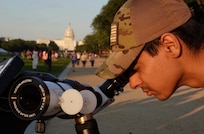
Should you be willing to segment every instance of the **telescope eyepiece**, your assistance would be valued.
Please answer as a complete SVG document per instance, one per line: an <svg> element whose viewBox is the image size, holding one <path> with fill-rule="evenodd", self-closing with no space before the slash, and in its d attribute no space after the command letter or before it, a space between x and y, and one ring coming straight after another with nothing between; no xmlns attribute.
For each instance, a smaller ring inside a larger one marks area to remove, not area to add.
<svg viewBox="0 0 204 134"><path fill-rule="evenodd" d="M19 92L19 99L17 103L18 103L21 108L25 111L34 111L40 107L41 98L41 94L40 94L39 90L36 90L37 87L33 85L28 85L26 86L25 86L22 88L21 89Z"/></svg>

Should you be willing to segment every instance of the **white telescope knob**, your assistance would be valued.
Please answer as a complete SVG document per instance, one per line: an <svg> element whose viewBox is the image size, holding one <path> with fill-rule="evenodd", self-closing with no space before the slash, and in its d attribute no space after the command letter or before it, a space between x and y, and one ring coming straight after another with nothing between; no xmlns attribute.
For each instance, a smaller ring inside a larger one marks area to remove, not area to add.
<svg viewBox="0 0 204 134"><path fill-rule="evenodd" d="M85 114L89 114L93 112L96 108L97 104L97 100L96 95L92 92L88 90L83 90L79 92L82 94L83 100L83 106L80 112L80 113Z"/></svg>
<svg viewBox="0 0 204 134"><path fill-rule="evenodd" d="M63 93L61 97L60 104L62 109L66 114L70 115L74 115L80 112L83 106L83 98L80 92L75 89L69 89L64 92Z"/></svg>

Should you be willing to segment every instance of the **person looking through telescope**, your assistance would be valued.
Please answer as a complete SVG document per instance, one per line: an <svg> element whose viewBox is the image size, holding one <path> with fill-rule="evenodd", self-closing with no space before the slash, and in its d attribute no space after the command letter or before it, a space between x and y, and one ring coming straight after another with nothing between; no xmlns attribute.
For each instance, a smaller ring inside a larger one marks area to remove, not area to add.
<svg viewBox="0 0 204 134"><path fill-rule="evenodd" d="M193 19L190 9L182 0L151 0L147 1L141 0L128 0L118 11L115 16L111 27L110 44L112 48L113 52L105 62L100 66L96 72L97 76L107 79L112 79L120 75L127 70L130 64L134 63L134 67L130 69L131 74L129 76L129 84L132 89L136 89L139 87L149 96L153 95L158 99L163 101L167 99L180 87L184 85L196 88L204 86L204 26Z"/></svg>

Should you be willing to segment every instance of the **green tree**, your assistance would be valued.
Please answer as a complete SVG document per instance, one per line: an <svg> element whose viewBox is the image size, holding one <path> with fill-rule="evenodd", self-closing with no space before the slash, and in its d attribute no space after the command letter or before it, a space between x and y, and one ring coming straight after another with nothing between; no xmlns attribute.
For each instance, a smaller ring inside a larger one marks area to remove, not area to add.
<svg viewBox="0 0 204 134"><path fill-rule="evenodd" d="M0 40L0 47L1 49L1 45L3 42L4 41Z"/></svg>
<svg viewBox="0 0 204 134"><path fill-rule="evenodd" d="M48 49L55 50L55 51L59 51L59 47L57 45L54 41L50 41L49 46L48 44Z"/></svg>
<svg viewBox="0 0 204 134"><path fill-rule="evenodd" d="M79 46L76 46L76 51L78 52L82 52L86 50L87 50L87 45L83 45Z"/></svg>
<svg viewBox="0 0 204 134"><path fill-rule="evenodd" d="M102 8L99 14L94 18L92 23L91 25L93 29L93 34L91 35L87 35L84 39L85 45L87 45L87 49L92 49L94 48L98 53L99 51L98 49L102 50L106 50L110 49L109 43L110 29L111 24L113 20L114 16L117 11L126 0L109 0L109 2L104 6ZM86 50L88 51L90 50Z"/></svg>
<svg viewBox="0 0 204 134"><path fill-rule="evenodd" d="M33 50L35 46L36 48L38 46L35 41L25 41L23 48L24 47L21 51L24 50Z"/></svg>
<svg viewBox="0 0 204 134"><path fill-rule="evenodd" d="M1 47L8 51L13 52L21 52L25 50L32 50L35 48L33 47L38 47L38 44L36 44L36 41L25 41L21 39L13 39L15 40L5 41L1 43ZM46 47L47 49L47 46Z"/></svg>
<svg viewBox="0 0 204 134"><path fill-rule="evenodd" d="M43 43L42 44L38 44L38 49L43 51L47 51L48 49L47 45Z"/></svg>
<svg viewBox="0 0 204 134"><path fill-rule="evenodd" d="M22 49L23 51L23 49L25 45L25 41L24 41L21 39L14 39L16 40L11 40L7 42L3 42L2 44L2 48L6 49L7 51L14 52L20 52Z"/></svg>
<svg viewBox="0 0 204 134"><path fill-rule="evenodd" d="M96 52L98 51L97 44L98 46L97 41L95 35L96 34L91 34L93 35L87 35L85 38L84 44L85 46L85 50L88 52L98 53Z"/></svg>

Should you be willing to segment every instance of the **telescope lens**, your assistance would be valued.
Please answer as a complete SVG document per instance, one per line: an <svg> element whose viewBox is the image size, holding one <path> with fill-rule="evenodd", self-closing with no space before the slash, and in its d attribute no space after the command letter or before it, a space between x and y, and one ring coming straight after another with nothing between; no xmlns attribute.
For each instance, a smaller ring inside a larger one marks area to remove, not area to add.
<svg viewBox="0 0 204 134"><path fill-rule="evenodd" d="M22 108L23 109L26 111L35 111L33 110L39 109L39 108L41 104L41 94L37 88L35 86L31 85L27 85L23 87L19 93L19 104Z"/></svg>
<svg viewBox="0 0 204 134"><path fill-rule="evenodd" d="M16 116L24 120L32 120L37 119L42 117L47 110L50 102L49 91L44 81L36 77L28 76L24 76L26 77L21 77L16 80L11 87L9 95L9 102L11 109Z"/></svg>

